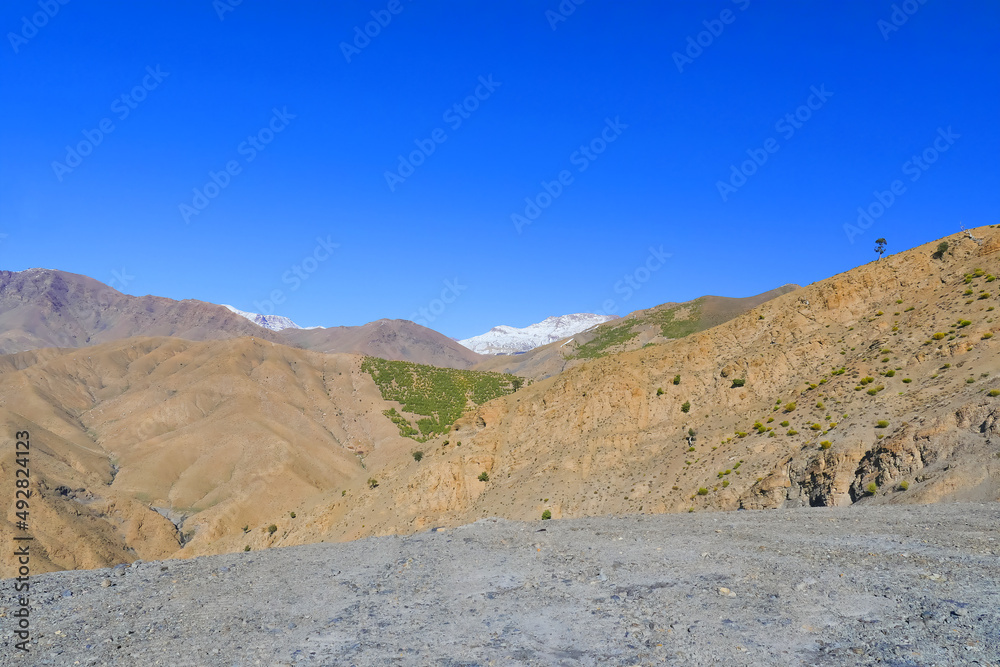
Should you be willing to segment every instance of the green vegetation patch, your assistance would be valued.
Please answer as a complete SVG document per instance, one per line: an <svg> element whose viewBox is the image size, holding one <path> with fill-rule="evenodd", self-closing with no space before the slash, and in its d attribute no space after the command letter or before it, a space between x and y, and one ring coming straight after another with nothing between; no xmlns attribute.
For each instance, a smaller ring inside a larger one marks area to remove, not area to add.
<svg viewBox="0 0 1000 667"><path fill-rule="evenodd" d="M683 337L702 330L709 326L702 316L703 299L697 299L692 302L671 308L649 312L642 315L627 318L613 325L608 324L598 327L594 339L577 347L576 352L571 358L581 359L602 357L609 353L609 349L624 344L638 336L640 326L659 326L661 335L666 338L674 339ZM682 319L677 319L676 315L678 311L686 311L686 316Z"/></svg>
<svg viewBox="0 0 1000 667"><path fill-rule="evenodd" d="M598 327L597 336L592 340L579 346L573 358L597 358L605 355L607 349L627 342L638 335L638 331L632 330L640 321L630 318L622 323L614 326Z"/></svg>
<svg viewBox="0 0 1000 667"><path fill-rule="evenodd" d="M399 402L404 411L421 417L416 421L416 427L393 407L383 412L399 429L401 435L422 442L438 434L446 433L454 422L468 409L470 403L478 405L498 397L512 393L524 383L523 379L510 374L441 368L402 361L393 361L372 357L364 357L361 369L370 375L380 391L383 399Z"/></svg>

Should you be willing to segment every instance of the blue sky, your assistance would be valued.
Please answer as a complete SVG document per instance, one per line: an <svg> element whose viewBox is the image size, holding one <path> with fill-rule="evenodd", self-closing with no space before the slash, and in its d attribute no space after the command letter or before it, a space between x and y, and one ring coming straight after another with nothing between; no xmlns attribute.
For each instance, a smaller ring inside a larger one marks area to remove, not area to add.
<svg viewBox="0 0 1000 667"><path fill-rule="evenodd" d="M0 10L0 268L46 267L86 274L130 293L205 300L286 315L303 325L354 325L384 317L418 319L451 337L468 337L501 323L519 326L567 312L626 312L707 294L746 296L790 282L807 284L872 260L874 239L885 236L893 253L972 226L1000 223L1000 4L993 2L678 2L435 2L428 0L313 2L6 0ZM858 228L859 206L873 216Z"/></svg>

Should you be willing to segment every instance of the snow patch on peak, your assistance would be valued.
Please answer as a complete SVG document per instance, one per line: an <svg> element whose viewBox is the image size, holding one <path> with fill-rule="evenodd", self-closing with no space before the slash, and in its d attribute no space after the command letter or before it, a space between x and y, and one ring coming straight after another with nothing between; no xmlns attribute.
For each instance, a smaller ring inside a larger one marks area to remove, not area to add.
<svg viewBox="0 0 1000 667"><path fill-rule="evenodd" d="M280 331L284 329L300 329L302 328L287 317L275 315L265 315L243 311L236 308L230 305L222 304L226 309L245 318L264 328L274 331Z"/></svg>
<svg viewBox="0 0 1000 667"><path fill-rule="evenodd" d="M479 354L512 354L527 351L576 334L617 317L585 313L558 316L550 316L541 322L522 328L505 325L499 325L481 335L458 341L461 345Z"/></svg>

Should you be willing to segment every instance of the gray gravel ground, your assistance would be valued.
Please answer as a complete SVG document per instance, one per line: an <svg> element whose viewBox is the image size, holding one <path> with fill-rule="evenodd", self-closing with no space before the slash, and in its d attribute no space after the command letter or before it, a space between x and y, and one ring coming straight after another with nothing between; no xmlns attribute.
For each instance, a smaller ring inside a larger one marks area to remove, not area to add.
<svg viewBox="0 0 1000 667"><path fill-rule="evenodd" d="M491 519L455 529L337 544L321 544L179 561L147 562L114 569L54 573L32 577L32 651L26 656L15 650L11 623L13 580L3 580L1 665L663 665L1000 665L1000 504L948 504L615 517L522 523Z"/></svg>

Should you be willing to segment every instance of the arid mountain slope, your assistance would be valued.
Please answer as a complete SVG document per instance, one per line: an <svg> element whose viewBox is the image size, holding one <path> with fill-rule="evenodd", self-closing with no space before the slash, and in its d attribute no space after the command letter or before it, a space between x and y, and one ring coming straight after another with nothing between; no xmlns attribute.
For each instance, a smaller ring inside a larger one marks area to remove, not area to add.
<svg viewBox="0 0 1000 667"><path fill-rule="evenodd" d="M181 548L182 541L210 543L224 534L241 534L243 525L258 525L261 516L281 516L319 493L362 486L367 478L362 455L377 465L387 455L391 461L406 453L413 441L401 439L395 426L381 414L387 407L368 375L359 372L360 358L349 355L324 355L250 338L199 343L172 338L134 338L80 350L44 350L0 357L0 423L7 434L28 430L31 436L30 472L36 492L31 504L31 527L36 539L33 566L46 569L94 567L136 558L166 557ZM15 464L12 446L0 456L3 480L13 480ZM13 508L0 528L6 539L13 533Z"/></svg>
<svg viewBox="0 0 1000 667"><path fill-rule="evenodd" d="M464 369L473 367L484 358L453 340L437 332L410 321L382 319L360 326L302 330L286 329L280 332L279 336L291 345L321 352L358 354L378 357L391 360L400 360L443 367Z"/></svg>
<svg viewBox="0 0 1000 667"><path fill-rule="evenodd" d="M96 280L76 274L46 269L31 269L20 272L0 271L0 355L45 347L81 347L136 336L174 336L191 340L206 340L248 336L254 336L268 340L278 340L277 335L220 306L193 300L178 301L154 296L136 297L124 294Z"/></svg>
<svg viewBox="0 0 1000 667"><path fill-rule="evenodd" d="M1000 499L1000 396L1000 392L996 274L1000 273L1000 229L973 229L982 244L961 235L948 238L950 249L938 260L934 242L777 297L713 329L641 349L592 360L485 405L463 419L448 437L425 443L422 462L406 461L379 471L379 486L355 499L349 512L331 521L322 512L298 524L286 539L296 542L415 530L434 525L454 525L490 515L533 520L549 509L554 517L631 512L658 512L791 506Z"/></svg>
<svg viewBox="0 0 1000 667"><path fill-rule="evenodd" d="M609 344L557 376L534 382L465 414L450 431L419 443L404 437L384 412L401 404L386 401L356 356L321 354L250 339L196 343L174 339L133 339L82 350L44 350L0 357L0 423L10 432L30 428L34 443L33 478L39 483L38 536L52 567L86 567L139 557L187 556L396 533L461 524L489 515L535 520L547 509L555 517L767 507L1000 499L1000 356L995 338L1000 227L948 238L949 250L939 255L931 243L768 300L716 327L670 340L653 339L619 354ZM4 480L13 477L13 451L1 458ZM673 305L669 324L689 319ZM12 530L12 513L0 531L6 539Z"/></svg>
<svg viewBox="0 0 1000 667"><path fill-rule="evenodd" d="M303 330L289 329L277 332L254 323L224 306L193 300L176 301L164 297L127 295L88 277L65 272L42 269L31 269L20 272L0 271L0 355L46 347L82 347L137 336L172 336L189 340L215 340L247 336L330 353L355 353L455 368L468 368L483 358L444 335L411 322L402 320L381 320L361 326Z"/></svg>

